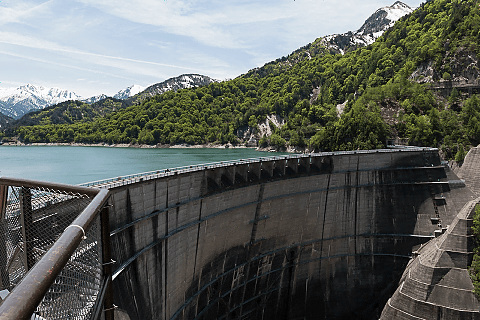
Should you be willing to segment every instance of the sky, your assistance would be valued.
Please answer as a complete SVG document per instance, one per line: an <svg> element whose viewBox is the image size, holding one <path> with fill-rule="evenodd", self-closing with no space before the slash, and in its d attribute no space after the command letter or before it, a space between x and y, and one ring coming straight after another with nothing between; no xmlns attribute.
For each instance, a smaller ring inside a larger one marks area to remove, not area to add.
<svg viewBox="0 0 480 320"><path fill-rule="evenodd" d="M31 84L70 90L85 98L103 93L111 96L120 90L134 84L145 87L185 73L203 74L219 80L235 78L251 69L286 55L322 36L356 30L360 28L364 21L379 8L393 4L396 0L346 0L342 1L324 0L97 0L0 0L0 87L16 87L27 84ZM410 0L403 2L412 7L418 7L422 1Z"/></svg>

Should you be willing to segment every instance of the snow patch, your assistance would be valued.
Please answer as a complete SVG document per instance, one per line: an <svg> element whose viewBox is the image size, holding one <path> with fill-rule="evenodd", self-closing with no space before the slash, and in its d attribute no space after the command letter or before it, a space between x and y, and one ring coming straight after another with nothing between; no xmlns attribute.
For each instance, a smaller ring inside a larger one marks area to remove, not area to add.
<svg viewBox="0 0 480 320"><path fill-rule="evenodd" d="M145 89L144 87L137 85L133 85L131 86L130 86L125 89L118 91L118 93L113 96L114 98L123 100L133 96L139 93Z"/></svg>
<svg viewBox="0 0 480 320"><path fill-rule="evenodd" d="M108 97L108 96L104 94L100 94L86 99L80 100L83 102L88 103L86 104L91 104L99 101L104 99Z"/></svg>

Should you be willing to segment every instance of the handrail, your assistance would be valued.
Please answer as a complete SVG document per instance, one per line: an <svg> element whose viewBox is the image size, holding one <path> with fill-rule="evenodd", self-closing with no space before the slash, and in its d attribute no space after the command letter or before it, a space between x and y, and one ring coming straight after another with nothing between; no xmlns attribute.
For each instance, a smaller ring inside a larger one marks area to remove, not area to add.
<svg viewBox="0 0 480 320"><path fill-rule="evenodd" d="M0 176L0 185L4 185L22 187L29 187L33 188L38 187L51 189L55 189L61 191L71 193L81 193L90 196L96 196L100 190L85 186L78 186L60 183L46 182L19 178L15 178Z"/></svg>
<svg viewBox="0 0 480 320"><path fill-rule="evenodd" d="M66 228L60 237L38 262L34 266L6 298L0 306L0 320L21 319L29 319L58 275L66 265L72 255L83 239L93 222L107 201L109 196L109 191L105 189L98 189L60 184L41 182L23 179L16 179L0 177L0 185L4 184L17 186L40 187L54 188L58 190L69 192L83 193L95 196L89 204L73 222L70 226Z"/></svg>

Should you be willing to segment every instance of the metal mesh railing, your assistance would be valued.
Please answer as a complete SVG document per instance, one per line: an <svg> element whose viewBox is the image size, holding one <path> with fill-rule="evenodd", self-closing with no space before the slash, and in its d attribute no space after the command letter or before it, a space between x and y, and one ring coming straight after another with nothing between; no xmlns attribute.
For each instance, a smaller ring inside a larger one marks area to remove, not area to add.
<svg viewBox="0 0 480 320"><path fill-rule="evenodd" d="M102 276L100 229L100 217L97 217L90 230L86 233L86 237L74 253L70 258L67 264L57 277L37 309L35 319L69 319L76 320L91 319L94 306L101 288Z"/></svg>
<svg viewBox="0 0 480 320"><path fill-rule="evenodd" d="M3 287L10 290L14 288L23 277L53 244L64 230L90 202L90 198L84 195L60 193L56 191L42 188L37 189L17 187L9 187L6 208L3 219L0 223L0 242L5 245L5 255L1 255L0 262L2 269L2 279ZM8 276L4 280L4 274Z"/></svg>
<svg viewBox="0 0 480 320"><path fill-rule="evenodd" d="M25 277L28 271L32 269L55 243L67 228L79 228L85 233L82 227L71 224L85 209L92 202L93 196L81 193L63 191L44 187L36 187L8 186L6 193L7 198L0 211L0 281L1 289L11 292ZM56 277L36 309L32 319L90 319L102 285L102 259L100 215L97 214L85 236L68 260L65 266Z"/></svg>

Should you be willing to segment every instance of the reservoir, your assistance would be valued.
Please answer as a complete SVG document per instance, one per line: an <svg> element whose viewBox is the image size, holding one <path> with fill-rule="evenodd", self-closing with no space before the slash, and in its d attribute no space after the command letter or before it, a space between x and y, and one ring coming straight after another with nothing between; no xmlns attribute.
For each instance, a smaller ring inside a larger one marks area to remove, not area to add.
<svg viewBox="0 0 480 320"><path fill-rule="evenodd" d="M255 158L281 154L277 153L273 154L245 148L230 149L218 148L137 148L66 146L0 146L0 176L30 179L71 184L77 184L126 175L163 169L215 162L238 159Z"/></svg>

